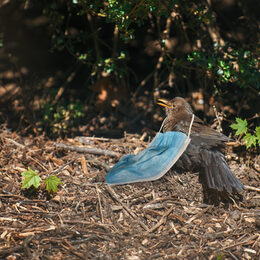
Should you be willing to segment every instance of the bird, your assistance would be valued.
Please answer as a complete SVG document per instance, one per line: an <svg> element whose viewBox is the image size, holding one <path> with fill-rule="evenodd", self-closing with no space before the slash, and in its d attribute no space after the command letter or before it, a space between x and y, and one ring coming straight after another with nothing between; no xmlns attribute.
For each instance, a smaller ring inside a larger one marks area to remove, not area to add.
<svg viewBox="0 0 260 260"><path fill-rule="evenodd" d="M191 127L190 136L191 141L187 148L172 168L177 171L191 171L195 170L199 172L200 178L206 181L206 186L211 189L221 192L225 191L229 193L237 192L241 192L244 187L240 181L232 172L228 166L223 153L223 148L225 147L225 143L229 141L229 138L223 134L207 126L201 119L194 115L194 120ZM174 131L182 132L188 136L191 121L193 116L193 111L189 103L184 98L176 97L171 100L159 99L157 104L164 107L166 111L166 117L162 129L163 132Z"/></svg>

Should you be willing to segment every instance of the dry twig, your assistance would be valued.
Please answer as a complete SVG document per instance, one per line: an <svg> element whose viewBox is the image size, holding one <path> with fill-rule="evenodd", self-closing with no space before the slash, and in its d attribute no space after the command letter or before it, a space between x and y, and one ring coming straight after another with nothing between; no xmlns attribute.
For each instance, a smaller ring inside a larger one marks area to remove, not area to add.
<svg viewBox="0 0 260 260"><path fill-rule="evenodd" d="M113 198L118 202L119 202L122 207L127 211L132 218L137 220L140 225L146 230L149 230L149 228L140 220L136 214L132 212L130 208L129 208L122 202L118 196L114 191L108 184L106 187L106 189L111 196Z"/></svg>
<svg viewBox="0 0 260 260"><path fill-rule="evenodd" d="M233 244L228 246L223 247L220 249L221 251L224 250L229 249L233 247L240 246L246 244L253 243L255 239L259 238L260 236L259 232L258 234L255 234L246 239L243 240L243 241L236 243Z"/></svg>
<svg viewBox="0 0 260 260"><path fill-rule="evenodd" d="M28 249L27 251L28 245L31 242L34 237L35 236L28 236L23 242L23 243L13 247L6 248L2 248L0 251L0 256L3 257L4 257L13 253L21 250L24 249L28 255Z"/></svg>
<svg viewBox="0 0 260 260"><path fill-rule="evenodd" d="M166 220L168 215L171 213L174 208L173 206L164 214L163 215L158 223L153 226L153 227L145 232L145 235L147 235L147 234L152 232L158 228L163 224L164 224Z"/></svg>
<svg viewBox="0 0 260 260"><path fill-rule="evenodd" d="M81 147L70 145L58 143L55 143L55 147L58 148L62 148L62 149L74 151L79 152L94 154L98 155L102 155L114 157L118 157L122 156L120 154L113 151L108 150L104 149L93 148Z"/></svg>

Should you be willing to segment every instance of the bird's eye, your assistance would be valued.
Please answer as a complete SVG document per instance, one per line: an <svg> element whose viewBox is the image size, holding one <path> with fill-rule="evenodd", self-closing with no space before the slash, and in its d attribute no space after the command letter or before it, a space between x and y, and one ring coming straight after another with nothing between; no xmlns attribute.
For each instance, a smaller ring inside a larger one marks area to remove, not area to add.
<svg viewBox="0 0 260 260"><path fill-rule="evenodd" d="M172 104L171 107L174 108L175 106L175 104Z"/></svg>

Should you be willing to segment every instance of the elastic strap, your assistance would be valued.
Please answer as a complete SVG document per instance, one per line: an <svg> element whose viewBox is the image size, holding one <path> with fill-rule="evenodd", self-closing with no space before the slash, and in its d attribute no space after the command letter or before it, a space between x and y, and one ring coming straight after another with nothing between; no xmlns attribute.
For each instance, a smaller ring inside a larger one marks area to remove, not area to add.
<svg viewBox="0 0 260 260"><path fill-rule="evenodd" d="M191 122L189 127L188 138L190 137L191 129L193 124L194 118L195 117L193 113L192 116Z"/></svg>
<svg viewBox="0 0 260 260"><path fill-rule="evenodd" d="M160 128L158 133L160 133L162 129L167 118L167 116L163 121Z"/></svg>
<svg viewBox="0 0 260 260"><path fill-rule="evenodd" d="M191 130L194 120L195 117L193 113L192 116L191 122L189 127L188 138L190 137ZM164 125L167 118L167 116L163 121L160 128L158 133L160 133Z"/></svg>

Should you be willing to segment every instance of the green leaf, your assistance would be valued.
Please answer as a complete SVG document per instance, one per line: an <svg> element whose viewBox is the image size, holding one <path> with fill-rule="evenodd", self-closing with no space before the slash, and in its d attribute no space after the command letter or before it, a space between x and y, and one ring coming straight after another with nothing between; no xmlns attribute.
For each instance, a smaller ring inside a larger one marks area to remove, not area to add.
<svg viewBox="0 0 260 260"><path fill-rule="evenodd" d="M252 133L247 133L243 138L243 139L241 140L246 141L246 147L247 149L251 147L252 145L256 146L256 143L257 137L251 134Z"/></svg>
<svg viewBox="0 0 260 260"><path fill-rule="evenodd" d="M224 258L223 254L217 254L216 260L223 260Z"/></svg>
<svg viewBox="0 0 260 260"><path fill-rule="evenodd" d="M34 171L30 168L28 168L28 171L23 172L22 175L25 178L22 181L22 188L27 189L28 189L32 186L35 186L33 187L38 188L40 185L41 179L39 175Z"/></svg>
<svg viewBox="0 0 260 260"><path fill-rule="evenodd" d="M259 145L260 143L260 126L259 126L255 128L256 136L258 140Z"/></svg>
<svg viewBox="0 0 260 260"><path fill-rule="evenodd" d="M59 179L56 175L52 175L52 176L47 177L45 181L47 191L50 193L51 192L57 192L58 190L58 184L59 186L62 182L61 183L60 177Z"/></svg>
<svg viewBox="0 0 260 260"><path fill-rule="evenodd" d="M236 118L236 122L238 123L234 123L231 125L230 126L232 129L237 130L235 134L236 135L240 135L247 132L247 122L246 118L245 120L243 120L240 118Z"/></svg>

